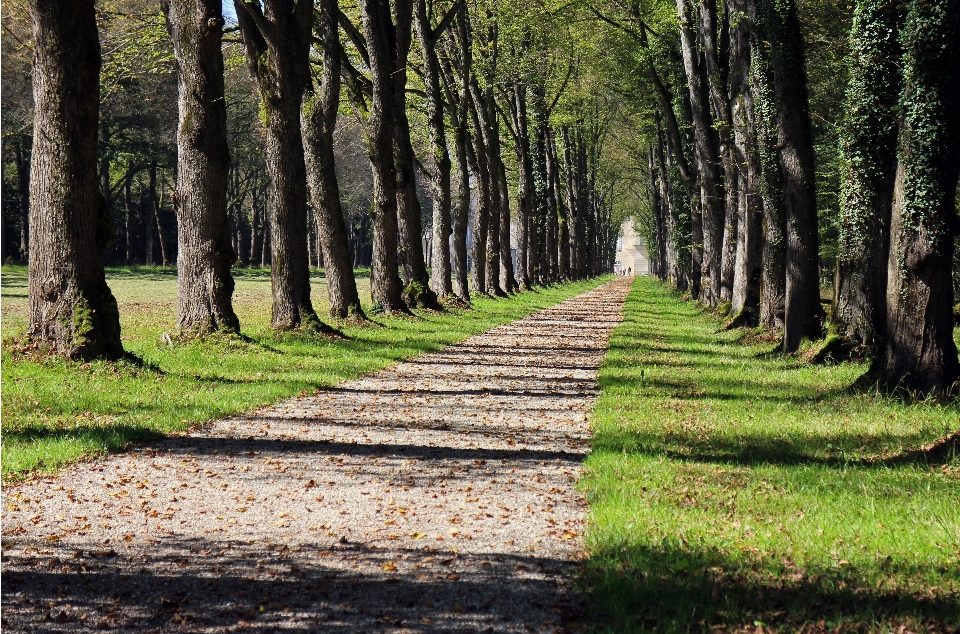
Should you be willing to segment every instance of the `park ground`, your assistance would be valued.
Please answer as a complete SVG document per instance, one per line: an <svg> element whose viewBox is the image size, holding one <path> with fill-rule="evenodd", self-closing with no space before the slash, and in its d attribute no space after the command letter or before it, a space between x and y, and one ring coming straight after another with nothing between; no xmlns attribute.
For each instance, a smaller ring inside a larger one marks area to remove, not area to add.
<svg viewBox="0 0 960 634"><path fill-rule="evenodd" d="M626 301L624 322L614 334L598 380L602 391L594 413L592 449L582 484L591 508L583 582L591 595L593 621L607 631L699 631L711 629L801 631L956 631L960 625L960 467L956 442L960 408L931 401L907 402L848 389L867 367L857 363L811 365L808 352L786 357L771 353L775 343L751 340L750 332L722 332L720 321L650 279L638 279Z"/></svg>
<svg viewBox="0 0 960 634"><path fill-rule="evenodd" d="M956 446L960 407L930 400L906 401L848 389L867 367L857 363L812 365L807 351L786 357L771 353L774 344L747 331L723 332L720 321L650 279L638 278L626 300L623 323L614 331L599 377L600 395L590 419L592 445L579 486L590 507L577 582L587 598L585 611L567 624L586 631L851 631L956 632L960 626L960 467ZM126 347L151 365L73 364L12 352L25 312L25 270L3 268L3 466L6 483L32 481L71 462L138 443L365 374L521 317L597 286L594 282L552 288L506 300L476 300L474 311L421 315L417 318L376 317L383 327L344 328L349 340L274 334L269 329L269 276L265 271L238 274L237 305L246 337L187 343L163 336L174 331L175 272L165 270L109 271L111 285L120 300ZM325 293L318 275L313 298L322 312Z"/></svg>

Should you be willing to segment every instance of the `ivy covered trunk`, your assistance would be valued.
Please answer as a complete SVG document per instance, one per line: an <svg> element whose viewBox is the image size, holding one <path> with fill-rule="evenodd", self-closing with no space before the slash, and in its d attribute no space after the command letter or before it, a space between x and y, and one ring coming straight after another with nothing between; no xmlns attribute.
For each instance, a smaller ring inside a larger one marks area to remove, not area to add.
<svg viewBox="0 0 960 634"><path fill-rule="evenodd" d="M304 97L302 111L302 132L308 183L320 241L328 290L329 314L332 318L365 320L365 315L361 307L349 247L349 236L341 204L340 193L335 170L334 136L340 99L341 73L341 47L337 26L338 0L320 0L316 30L323 52L322 80L318 91L311 88Z"/></svg>
<svg viewBox="0 0 960 634"><path fill-rule="evenodd" d="M897 169L896 146L899 121L897 107L901 81L899 32L902 25L902 3L897 0L860 0L855 9L850 40L851 48L847 65L850 72L841 145L843 155L840 228L838 244L832 324L836 333L878 351L878 340L884 330L889 232L894 182Z"/></svg>
<svg viewBox="0 0 960 634"><path fill-rule="evenodd" d="M761 259L760 312L760 326L772 330L782 329L784 321L786 274L786 220L782 197L782 179L776 155L776 104L768 51L759 34L755 33L751 43L750 89L753 99L754 128L756 136L756 149L759 162L759 188L763 209L763 237Z"/></svg>
<svg viewBox="0 0 960 634"><path fill-rule="evenodd" d="M248 65L259 88L263 121L266 130L264 156L270 179L270 200L268 213L273 303L272 326L281 330L305 327L327 330L314 311L310 296L307 219L307 185L301 126L301 107L304 94L311 82L309 63L313 14L313 0L264 0L263 4L234 0L238 21L243 37Z"/></svg>
<svg viewBox="0 0 960 634"><path fill-rule="evenodd" d="M179 102L177 181L173 199L178 222L178 289L177 320L179 330L201 334L217 330L239 332L239 322L232 306L233 279L230 270L236 258L229 233L227 213L227 186L230 157L227 139L227 115L224 97L223 62L221 40L224 21L220 0L165 0L162 4L176 60Z"/></svg>
<svg viewBox="0 0 960 634"><path fill-rule="evenodd" d="M393 152L393 126L394 88L391 76L395 67L389 44L389 9L386 0L363 0L360 4L364 34L367 43L372 79L372 97L367 125L369 154L373 177L373 193L370 213L373 223L373 257L371 267L371 294L376 307L385 312L409 312L402 296L402 283L398 274L397 180Z"/></svg>
<svg viewBox="0 0 960 634"><path fill-rule="evenodd" d="M67 358L88 359L100 357L115 358L123 354L117 303L105 281L103 255L113 239L113 223L99 187L97 169L97 141L99 106L99 76L101 57L94 0L32 0L29 5L35 46L33 63L34 137L30 175L29 262L29 338Z"/></svg>
<svg viewBox="0 0 960 634"><path fill-rule="evenodd" d="M761 0L759 15L770 44L770 59L773 75L776 106L777 156L782 179L782 197L786 218L785 294L783 347L786 352L797 351L803 339L816 339L821 337L823 312L819 300L819 266L817 210L816 205L813 143L810 122L802 36L794 0Z"/></svg>
<svg viewBox="0 0 960 634"><path fill-rule="evenodd" d="M960 365L953 337L954 319L952 309L953 296L951 273L957 223L956 194L960 161L960 0L913 0L902 35L904 85L900 102L902 113L897 148L898 168L896 172L891 222L886 305L886 333L883 352L874 365L874 373L889 388L941 394L951 389L960 375Z"/></svg>

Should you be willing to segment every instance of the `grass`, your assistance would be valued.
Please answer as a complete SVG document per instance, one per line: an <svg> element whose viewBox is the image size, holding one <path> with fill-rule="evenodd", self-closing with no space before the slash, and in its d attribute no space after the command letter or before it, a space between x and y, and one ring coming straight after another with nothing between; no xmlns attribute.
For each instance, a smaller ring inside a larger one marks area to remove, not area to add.
<svg viewBox="0 0 960 634"><path fill-rule="evenodd" d="M960 464L956 448L935 455L921 449L960 428L960 407L926 402L911 404L874 394L856 394L847 389L866 367L852 363L812 366L798 358L766 354L774 345L738 342L744 333L718 332L719 322L650 279L638 279L627 301L624 322L612 336L610 351L600 372L601 393L592 422L595 437L582 486L591 505L587 545L589 554L582 580L590 595L591 616L598 631L620 632L755 631L957 631L960 626Z"/></svg>
<svg viewBox="0 0 960 634"><path fill-rule="evenodd" d="M29 357L11 351L10 339L24 332L27 316L25 267L2 267L2 325L4 340L2 355L2 472L5 480L21 479L34 472L49 473L77 460L113 451L166 434L181 432L206 421L239 413L375 371L421 353L434 350L500 324L510 322L596 286L602 279L563 285L498 300L475 298L472 311L422 312L416 317L377 316L378 327L342 325L347 341L294 333L275 333L270 327L270 280L268 271L236 271L235 305L245 337L216 336L200 341L166 343L162 333L175 333L176 271L172 269L109 269L106 277L119 303L124 346L156 370L121 362L72 363L49 357ZM319 272L312 279L314 305L320 314L326 314L326 287ZM369 297L369 279L361 271L358 275L361 297Z"/></svg>

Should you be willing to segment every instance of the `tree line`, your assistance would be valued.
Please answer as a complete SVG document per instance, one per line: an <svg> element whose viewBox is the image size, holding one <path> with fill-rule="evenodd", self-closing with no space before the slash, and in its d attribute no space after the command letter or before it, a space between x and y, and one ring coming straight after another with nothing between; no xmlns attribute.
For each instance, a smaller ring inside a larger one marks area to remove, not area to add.
<svg viewBox="0 0 960 634"><path fill-rule="evenodd" d="M367 212L372 301L378 312L405 312L415 307L441 308L444 297L469 303L472 292L498 296L537 285L596 275L611 268L617 227L611 178L602 173L603 142L612 119L595 97L569 94L579 75L574 54L547 69L524 60L550 58L564 45L562 18L547 11L518 11L462 1L374 0L341 7L335 0L234 1L236 23L228 25L219 0L164 0L154 12L149 3L30 0L22 13L29 16L30 33L4 22L5 47L15 38L14 53L32 52L32 99L22 98L21 126L3 139L14 155L16 223L22 234L16 251L29 262L29 337L73 359L121 356L118 306L106 282L103 261L178 264L178 328L193 333L240 330L232 305L232 268L239 261L270 263L273 293L272 323L275 328L328 330L310 300L310 266L323 263L333 318L365 319L353 272L361 248L341 192L343 152L337 152L342 115L364 140L370 177ZM427 176L429 205L418 190L418 171ZM245 66L247 98L235 73ZM176 121L171 121L170 94L177 94ZM105 56L101 35L111 46Z"/></svg>
<svg viewBox="0 0 960 634"><path fill-rule="evenodd" d="M104 235L84 238L112 263L179 262L181 329L198 332L236 327L229 304L231 266L264 264L272 268L275 328L325 328L309 302L309 266L325 266L332 317L364 319L351 267L370 265L374 309L400 312L484 293L492 296L611 270L620 220L632 216L649 244L652 272L730 318L729 327L754 326L781 333L785 352L827 335L824 351L854 350L875 360L864 382L930 393L947 391L960 374L953 334L957 281L957 111L958 0L858 0L848 5L830 0L580 0L569 2L501 0L266 0L233 2L234 21L214 2L87 1L82 10L92 29L87 57L38 38L47 3L10 1L4 16L4 254L34 258L35 206L47 191L67 190L37 173L40 125L66 125L34 107L83 75L84 95L100 106L83 161L99 191L69 198L107 208L83 221ZM58 71L58 50L66 64L100 60L99 71ZM72 355L87 356L66 327L58 346ZM36 316L67 324L55 309L39 301ZM80 286L58 277L44 282L61 292ZM67 202L47 201L61 210L47 219L63 224ZM34 54L33 100L30 95L28 52ZM74 160L50 147L57 161Z"/></svg>
<svg viewBox="0 0 960 634"><path fill-rule="evenodd" d="M818 173L827 167L817 159L808 82L807 50L797 0L677 0L668 17L637 1L608 14L594 8L595 14L633 39L651 93L647 156L649 203L648 231L654 272L709 306L730 314L729 327L749 325L782 332L782 350L796 352L804 340L826 339L831 350L856 348L874 361L862 384L927 393L949 392L960 374L954 337L953 278L957 225L957 184L960 167L960 3L949 0L857 0L852 8L842 64L830 67L846 78L842 113L837 118L833 171L838 185L833 250L835 262L824 262L818 188L831 185ZM828 267L835 264L832 301L820 301L820 285Z"/></svg>

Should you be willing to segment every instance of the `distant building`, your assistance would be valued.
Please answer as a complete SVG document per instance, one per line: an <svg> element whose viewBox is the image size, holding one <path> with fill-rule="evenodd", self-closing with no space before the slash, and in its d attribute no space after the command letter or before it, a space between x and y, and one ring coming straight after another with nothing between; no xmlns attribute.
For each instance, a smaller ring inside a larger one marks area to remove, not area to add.
<svg viewBox="0 0 960 634"><path fill-rule="evenodd" d="M635 230L632 219L626 219L621 226L620 236L617 240L617 248L614 272L618 274L641 275L650 275L650 269L648 251L644 239Z"/></svg>

